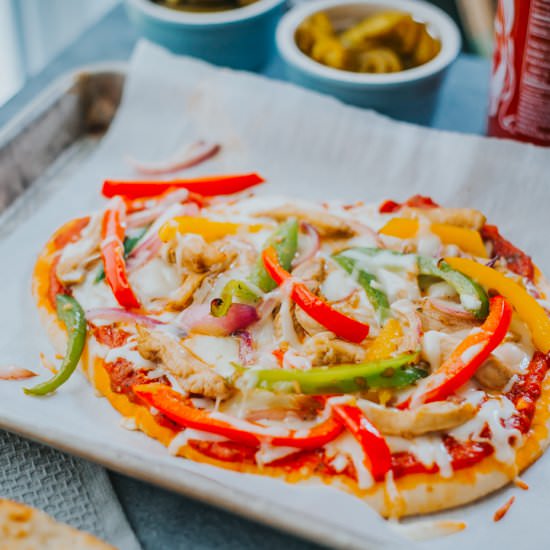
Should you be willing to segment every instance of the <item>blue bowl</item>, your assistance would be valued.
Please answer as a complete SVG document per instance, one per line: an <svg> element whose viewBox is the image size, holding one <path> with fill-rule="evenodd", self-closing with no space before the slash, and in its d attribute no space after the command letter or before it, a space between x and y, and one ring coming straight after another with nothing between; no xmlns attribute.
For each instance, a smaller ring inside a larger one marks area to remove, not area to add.
<svg viewBox="0 0 550 550"><path fill-rule="evenodd" d="M344 102L362 107L371 108L398 119L428 125L434 114L442 82L447 71L460 52L461 41L459 31L453 20L437 7L419 0L321 0L303 5L288 12L281 20L277 29L276 41L279 52L285 63L287 78L300 85L336 97ZM393 73L381 74L356 73L328 67L317 62L299 50L295 40L296 29L309 15L324 10L338 29L352 21L356 21L378 11L399 10L411 13L414 18L427 24L431 32L441 40L441 50L431 61L415 68Z"/></svg>
<svg viewBox="0 0 550 550"><path fill-rule="evenodd" d="M270 59L274 45L274 37L276 25L283 12L285 0L259 0L245 7L224 11L208 13L185 12L163 7L149 0L126 0L126 8L130 19L137 28L140 34L178 54L190 55L218 65L245 70L258 70Z"/></svg>

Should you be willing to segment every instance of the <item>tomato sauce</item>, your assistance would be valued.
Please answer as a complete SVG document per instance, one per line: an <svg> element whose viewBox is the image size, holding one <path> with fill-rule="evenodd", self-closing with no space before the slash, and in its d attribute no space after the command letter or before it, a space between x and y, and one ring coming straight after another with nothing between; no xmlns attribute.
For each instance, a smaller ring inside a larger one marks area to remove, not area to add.
<svg viewBox="0 0 550 550"><path fill-rule="evenodd" d="M501 258L505 261L508 268L513 272L532 281L534 277L534 266L530 257L510 242L501 236L497 227L493 225L485 225L481 230L481 235L484 241L492 243L492 257Z"/></svg>
<svg viewBox="0 0 550 550"><path fill-rule="evenodd" d="M97 342L110 348L123 346L131 335L130 333L120 328L108 325L97 326L90 322L88 322L88 328L89 330L95 338Z"/></svg>

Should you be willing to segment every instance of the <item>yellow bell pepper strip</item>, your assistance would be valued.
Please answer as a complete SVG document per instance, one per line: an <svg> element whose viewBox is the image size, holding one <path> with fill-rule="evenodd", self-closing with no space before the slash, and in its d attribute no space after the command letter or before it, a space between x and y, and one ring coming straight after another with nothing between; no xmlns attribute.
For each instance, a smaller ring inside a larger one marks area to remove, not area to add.
<svg viewBox="0 0 550 550"><path fill-rule="evenodd" d="M477 283L467 276L451 267L448 263L443 260L439 260L422 256L418 256L418 266L420 275L439 278L443 280L456 290L460 297L460 300L464 308L475 316L479 320L483 320L487 317L489 310L489 299L487 294L483 288Z"/></svg>
<svg viewBox="0 0 550 550"><path fill-rule="evenodd" d="M86 341L87 326L85 314L79 303L73 297L59 293L56 297L56 306L58 318L62 321L66 328L68 337L67 347L63 361L58 371L52 378L33 387L24 389L25 393L31 395L45 395L54 391L67 381L76 368L80 360Z"/></svg>
<svg viewBox="0 0 550 550"><path fill-rule="evenodd" d="M362 342L368 334L370 326L345 315L333 308L326 302L309 290L305 284L300 282L293 282L290 294L293 301L311 317L326 328L338 336L349 341L356 343ZM263 251L262 257L265 268L270 277L279 285L291 279L291 275L283 268L279 262L277 251L271 246Z"/></svg>
<svg viewBox="0 0 550 550"><path fill-rule="evenodd" d="M294 430L290 429L285 433L274 435L270 429L255 423L240 419L234 425L229 420L217 418L210 411L196 408L180 394L167 385L158 383L147 384L134 386L133 390L136 395L148 404L182 427L219 435L251 447L257 447L264 443L274 446L289 446L301 449L316 449L335 439L345 429L341 423L331 417L321 422L309 430Z"/></svg>
<svg viewBox="0 0 550 550"><path fill-rule="evenodd" d="M481 258L488 258L487 253L482 239L478 231L447 224L431 223L430 230L439 237L444 244L452 244L456 245L464 251ZM419 230L419 224L418 220L405 218L392 218L378 232L382 234L402 239L407 239L414 238L417 234Z"/></svg>
<svg viewBox="0 0 550 550"><path fill-rule="evenodd" d="M426 403L444 400L462 386L472 377L493 351L503 340L509 328L512 316L512 308L503 296L495 296L490 299L490 311L486 320L480 327L473 330L454 350L437 371L423 381L408 399L398 407L402 409L413 407Z"/></svg>
<svg viewBox="0 0 550 550"><path fill-rule="evenodd" d="M263 229L265 225L259 224L244 224L229 222L215 221L205 218L189 216L180 216L167 221L159 230L159 237L163 242L167 242L173 239L177 233L184 234L190 233L200 235L208 242L217 240L227 235L234 235L240 232L246 231L251 232L257 232Z"/></svg>
<svg viewBox="0 0 550 550"><path fill-rule="evenodd" d="M259 388L274 391L289 393L300 393L314 395L325 395L363 391L369 389L392 388L400 388L408 386L427 375L425 370L412 365L419 357L418 353L408 353L396 357L356 364L344 364L327 367L314 367L308 370L269 369L253 370L247 371L244 377Z"/></svg>
<svg viewBox="0 0 550 550"><path fill-rule="evenodd" d="M361 446L365 456L364 462L366 467L370 472L375 481L382 481L387 473L391 468L391 452L385 439L376 428L368 419L362 410L355 405L349 404L339 404L331 406L335 417L346 427Z"/></svg>
<svg viewBox="0 0 550 550"><path fill-rule="evenodd" d="M391 356L397 349L399 340L403 335L400 323L395 319L389 319L381 330L379 334L373 342L368 347L365 359L368 362L383 359Z"/></svg>
<svg viewBox="0 0 550 550"><path fill-rule="evenodd" d="M216 175L190 179L180 179L164 181L139 180L135 181L105 180L102 189L102 194L106 197L122 196L127 199L133 199L157 196L170 189L184 189L205 196L229 195L243 191L266 181L256 173L247 174Z"/></svg>
<svg viewBox="0 0 550 550"><path fill-rule="evenodd" d="M123 242L125 235L125 224L126 206L122 200L115 198L108 207L103 216L101 232L101 240L100 250L107 282L111 288L115 298L120 305L125 308L140 308L140 303L129 283L125 263Z"/></svg>
<svg viewBox="0 0 550 550"><path fill-rule="evenodd" d="M509 301L519 316L529 327L535 347L544 353L548 353L550 349L550 319L541 305L519 284L499 271L470 259L449 257L445 259L450 266L468 276L486 288L495 290Z"/></svg>

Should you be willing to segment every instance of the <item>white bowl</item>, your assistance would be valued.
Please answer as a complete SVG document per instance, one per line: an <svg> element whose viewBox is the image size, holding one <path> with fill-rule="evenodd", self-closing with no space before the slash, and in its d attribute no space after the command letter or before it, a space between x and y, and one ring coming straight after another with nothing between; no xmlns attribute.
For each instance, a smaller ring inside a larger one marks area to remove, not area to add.
<svg viewBox="0 0 550 550"><path fill-rule="evenodd" d="M298 84L336 97L347 103L372 108L399 119L428 124L437 103L437 98L445 73L460 52L461 40L458 27L448 15L437 7L419 0L359 0L344 2L337 0L322 0L307 3L288 12L279 23L276 35L277 48L285 63L288 78ZM441 41L441 50L432 60L420 66L395 73L379 74L357 73L331 68L313 60L298 48L295 38L297 27L309 16L320 11L325 11L334 23L355 21L377 12L386 10L399 10L410 13L416 20L426 23L431 33Z"/></svg>

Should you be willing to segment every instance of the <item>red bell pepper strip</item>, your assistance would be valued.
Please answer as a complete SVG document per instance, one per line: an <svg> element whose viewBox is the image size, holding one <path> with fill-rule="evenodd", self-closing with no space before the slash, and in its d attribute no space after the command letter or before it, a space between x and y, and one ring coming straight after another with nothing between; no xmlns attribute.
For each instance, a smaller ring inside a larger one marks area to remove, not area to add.
<svg viewBox="0 0 550 550"><path fill-rule="evenodd" d="M449 357L438 370L419 384L416 391L404 402L397 407L403 409L422 404L437 401L444 400L468 381L486 360L494 349L502 342L509 328L512 316L512 308L505 298L497 295L491 298L489 304L489 315L479 329L471 332L454 350Z"/></svg>
<svg viewBox="0 0 550 550"><path fill-rule="evenodd" d="M105 180L102 189L103 196L110 198L118 195L128 199L135 199L145 197L154 197L170 189L183 189L205 196L228 195L240 192L266 181L256 173L243 174L210 176L192 179L180 179L164 181L140 180L125 181L121 180Z"/></svg>
<svg viewBox="0 0 550 550"><path fill-rule="evenodd" d="M272 435L269 429L255 423L239 420L236 426L229 422L212 416L209 411L195 408L178 393L165 384L152 383L144 385L137 385L133 387L134 393L144 401L180 426L218 435L248 446L258 447L262 442L275 446L288 446L300 449L316 449L335 439L345 429L341 423L332 418L323 421L304 434L298 435L295 430L289 430L285 435Z"/></svg>
<svg viewBox="0 0 550 550"><path fill-rule="evenodd" d="M403 203L399 203L392 200L387 200L382 203L379 207L379 213L393 213L398 211L404 206L416 208L426 209L438 207L439 205L433 201L430 197L419 195L418 194L411 197Z"/></svg>
<svg viewBox="0 0 550 550"><path fill-rule="evenodd" d="M113 292L114 297L121 306L125 308L140 308L140 303L129 283L125 264L123 243L125 234L125 224L124 220L126 212L125 206L122 200L118 199L114 199L106 210L103 217L101 233L102 241L100 247L104 268L106 280Z"/></svg>
<svg viewBox="0 0 550 550"><path fill-rule="evenodd" d="M316 321L340 337L355 343L361 343L369 333L369 325L360 322L337 311L319 297L314 294L302 282L294 282L290 295L294 302ZM268 247L262 253L262 257L265 268L274 281L279 285L292 278L290 274L280 265L276 251L273 247Z"/></svg>
<svg viewBox="0 0 550 550"><path fill-rule="evenodd" d="M336 418L342 422L362 447L365 455L365 465L370 472L374 480L379 481L384 479L385 475L391 468L391 452L384 438L376 428L372 425L363 412L357 406L349 404L332 405L333 412Z"/></svg>

